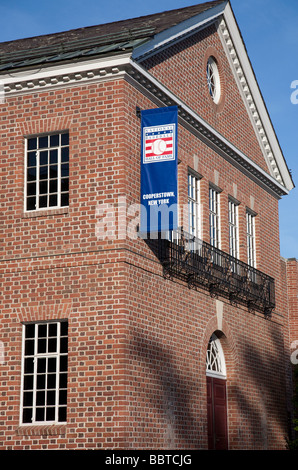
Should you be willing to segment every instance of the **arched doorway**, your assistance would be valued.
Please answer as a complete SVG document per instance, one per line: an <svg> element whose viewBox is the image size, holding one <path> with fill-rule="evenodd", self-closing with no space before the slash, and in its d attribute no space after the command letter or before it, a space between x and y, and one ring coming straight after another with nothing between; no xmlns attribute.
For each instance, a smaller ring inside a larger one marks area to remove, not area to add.
<svg viewBox="0 0 298 470"><path fill-rule="evenodd" d="M227 411L226 371L226 365L223 350L220 341L214 333L210 339L208 345L206 359L207 400L208 435L208 448L211 450L228 450L228 445Z"/></svg>

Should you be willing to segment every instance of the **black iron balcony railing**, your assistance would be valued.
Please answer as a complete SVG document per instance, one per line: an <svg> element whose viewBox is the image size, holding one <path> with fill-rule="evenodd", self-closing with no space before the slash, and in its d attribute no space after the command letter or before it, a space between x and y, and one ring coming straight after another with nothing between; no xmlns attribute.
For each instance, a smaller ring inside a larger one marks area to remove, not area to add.
<svg viewBox="0 0 298 470"><path fill-rule="evenodd" d="M246 305L249 309L261 311L267 315L270 314L275 306L275 287L273 278L205 242L180 230L171 232L169 239L159 239L159 258L162 263L165 277L177 277L187 282L190 288L202 287L209 290L210 294L216 296L222 296L227 298L233 303L240 303Z"/></svg>

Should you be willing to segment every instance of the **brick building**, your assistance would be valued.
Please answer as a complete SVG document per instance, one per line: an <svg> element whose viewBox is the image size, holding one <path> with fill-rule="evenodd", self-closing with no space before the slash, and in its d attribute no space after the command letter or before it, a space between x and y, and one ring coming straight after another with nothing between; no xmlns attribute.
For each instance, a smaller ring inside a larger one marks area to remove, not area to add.
<svg viewBox="0 0 298 470"><path fill-rule="evenodd" d="M1 421L0 448L5 449L197 449L218 448L241 449L284 449L288 433L291 392L290 343L286 270L295 272L297 289L297 265L280 261L278 203L294 186L266 109L229 2L219 0L150 16L0 44L0 72L5 94L0 106L1 178ZM139 231L141 129L140 110L178 106L178 146L179 230L164 237L141 238ZM291 305L298 301L292 289Z"/></svg>

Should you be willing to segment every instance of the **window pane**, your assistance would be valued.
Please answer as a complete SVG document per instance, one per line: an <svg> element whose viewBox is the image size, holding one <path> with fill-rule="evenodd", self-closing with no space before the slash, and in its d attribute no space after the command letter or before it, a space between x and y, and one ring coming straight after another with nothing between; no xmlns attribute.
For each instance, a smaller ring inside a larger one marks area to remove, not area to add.
<svg viewBox="0 0 298 470"><path fill-rule="evenodd" d="M56 370L56 357L52 358L49 358L48 363L48 372L55 372Z"/></svg>
<svg viewBox="0 0 298 470"><path fill-rule="evenodd" d="M65 422L66 420L67 414L66 416L67 408L65 407L59 407L59 414L58 418L60 422Z"/></svg>
<svg viewBox="0 0 298 470"><path fill-rule="evenodd" d="M41 152L40 153L40 165L47 165L48 163L48 153L47 151L43 151Z"/></svg>
<svg viewBox="0 0 298 470"><path fill-rule="evenodd" d="M49 206L52 207L57 206L58 204L58 202L57 195L51 195L49 198Z"/></svg>
<svg viewBox="0 0 298 470"><path fill-rule="evenodd" d="M37 361L37 373L45 373L46 371L46 358L42 357L44 358L38 358Z"/></svg>
<svg viewBox="0 0 298 470"><path fill-rule="evenodd" d="M60 361L60 371L67 371L67 356L61 356Z"/></svg>
<svg viewBox="0 0 298 470"><path fill-rule="evenodd" d="M61 192L68 192L69 188L69 179L67 178L63 178L61 181Z"/></svg>
<svg viewBox="0 0 298 470"><path fill-rule="evenodd" d="M38 406L45 405L45 391L39 391L38 393L37 391L36 398L36 403Z"/></svg>
<svg viewBox="0 0 298 470"><path fill-rule="evenodd" d="M56 338L57 334L57 324L55 323L53 324L49 324L49 329L48 333L49 337L55 336Z"/></svg>
<svg viewBox="0 0 298 470"><path fill-rule="evenodd" d="M69 145L69 134L67 133L65 133L61 135L61 145Z"/></svg>
<svg viewBox="0 0 298 470"><path fill-rule="evenodd" d="M69 160L69 148L67 147L61 149L61 161L64 162L68 162Z"/></svg>
<svg viewBox="0 0 298 470"><path fill-rule="evenodd" d="M34 367L34 359L32 358L26 358L24 362L24 368L25 374L33 373Z"/></svg>
<svg viewBox="0 0 298 470"><path fill-rule="evenodd" d="M60 352L63 353L67 353L68 341L68 339L66 338L61 338L60 343Z"/></svg>
<svg viewBox="0 0 298 470"><path fill-rule="evenodd" d="M35 324L31 323L33 324L27 324L25 327L25 336L27 339L32 338L34 338L35 334Z"/></svg>
<svg viewBox="0 0 298 470"><path fill-rule="evenodd" d="M62 388L67 388L67 374L65 373L61 374L60 373L59 382L59 387Z"/></svg>
<svg viewBox="0 0 298 470"><path fill-rule="evenodd" d="M36 152L28 152L27 157L27 163L28 167L35 166L36 166L37 162L36 157Z"/></svg>
<svg viewBox="0 0 298 470"><path fill-rule="evenodd" d="M69 175L69 164L62 164L61 167L61 176L64 177L68 177Z"/></svg>
<svg viewBox="0 0 298 470"><path fill-rule="evenodd" d="M23 422L24 424L29 423L33 422L32 421L32 408L25 408L23 411Z"/></svg>
<svg viewBox="0 0 298 470"><path fill-rule="evenodd" d="M58 151L56 148L55 150L51 150L50 153L50 164L54 164L58 163Z"/></svg>
<svg viewBox="0 0 298 470"><path fill-rule="evenodd" d="M28 142L27 146L28 150L32 150L37 148L37 138L31 138L27 140L29 141Z"/></svg>
<svg viewBox="0 0 298 470"><path fill-rule="evenodd" d="M40 167L40 179L47 179L48 177L48 167L46 166L42 167Z"/></svg>
<svg viewBox="0 0 298 470"><path fill-rule="evenodd" d="M56 395L55 391L48 391L47 394L47 405L55 405L56 399Z"/></svg>
<svg viewBox="0 0 298 470"><path fill-rule="evenodd" d="M35 196L36 194L36 183L34 182L35 183L31 183L27 185L27 195L30 196Z"/></svg>
<svg viewBox="0 0 298 470"><path fill-rule="evenodd" d="M38 354L43 353L47 352L46 351L46 339L39 339L38 342Z"/></svg>
<svg viewBox="0 0 298 470"><path fill-rule="evenodd" d="M36 408L36 421L44 421L44 415L45 417L44 410L45 412L44 408Z"/></svg>
<svg viewBox="0 0 298 470"><path fill-rule="evenodd" d="M58 180L50 180L50 193L56 193L58 190Z"/></svg>
<svg viewBox="0 0 298 470"><path fill-rule="evenodd" d="M45 389L45 377L47 376L43 375L37 375L37 389L40 390Z"/></svg>
<svg viewBox="0 0 298 470"><path fill-rule="evenodd" d="M46 410L46 419L47 421L51 421L55 420L55 408L53 407L48 407Z"/></svg>
<svg viewBox="0 0 298 470"><path fill-rule="evenodd" d="M40 150L42 148L47 148L48 146L48 136L42 136L44 137L39 137L39 146Z"/></svg>
<svg viewBox="0 0 298 470"><path fill-rule="evenodd" d="M43 196L39 198L39 206L40 208L44 208L47 207L47 196Z"/></svg>
<svg viewBox="0 0 298 470"><path fill-rule="evenodd" d="M69 204L69 195L65 193L66 194L62 194L61 197L61 206L68 206Z"/></svg>
<svg viewBox="0 0 298 470"><path fill-rule="evenodd" d="M50 168L50 178L57 178L58 176L58 166L56 165L51 165Z"/></svg>
<svg viewBox="0 0 298 470"><path fill-rule="evenodd" d="M34 167L30 167L32 168L28 168L27 173L27 181L32 181L36 180L36 168Z"/></svg>
<svg viewBox="0 0 298 470"><path fill-rule="evenodd" d="M25 343L25 355L33 355L34 353L34 340L32 339L28 340L26 340Z"/></svg>
<svg viewBox="0 0 298 470"><path fill-rule="evenodd" d="M47 377L47 389L55 389L56 385L56 375L54 374L49 374Z"/></svg>
<svg viewBox="0 0 298 470"><path fill-rule="evenodd" d="M58 351L57 350L57 339L55 338L50 338L48 341L48 351L49 353L54 352Z"/></svg>
<svg viewBox="0 0 298 470"><path fill-rule="evenodd" d="M33 393L31 392L25 392L23 396L23 405L26 406L32 406L33 404Z"/></svg>
<svg viewBox="0 0 298 470"><path fill-rule="evenodd" d="M25 375L24 378L24 385L23 383L24 390L32 390L33 388L33 375Z"/></svg>
<svg viewBox="0 0 298 470"><path fill-rule="evenodd" d="M55 147L59 146L59 134L55 134L57 135L51 135L50 138L50 145L51 147Z"/></svg>
<svg viewBox="0 0 298 470"><path fill-rule="evenodd" d="M68 322L64 322L66 321L60 323L60 332L61 336L64 336L68 335Z"/></svg>
<svg viewBox="0 0 298 470"><path fill-rule="evenodd" d="M47 194L48 190L48 182L46 181L42 181L41 183L40 181L39 188L39 193L42 194Z"/></svg>
<svg viewBox="0 0 298 470"><path fill-rule="evenodd" d="M36 208L36 198L34 197L32 197L27 199L27 203L26 210L30 211L31 210L35 210Z"/></svg>
<svg viewBox="0 0 298 470"><path fill-rule="evenodd" d="M60 390L59 395L59 403L60 405L68 403L67 402L67 394L66 390Z"/></svg>

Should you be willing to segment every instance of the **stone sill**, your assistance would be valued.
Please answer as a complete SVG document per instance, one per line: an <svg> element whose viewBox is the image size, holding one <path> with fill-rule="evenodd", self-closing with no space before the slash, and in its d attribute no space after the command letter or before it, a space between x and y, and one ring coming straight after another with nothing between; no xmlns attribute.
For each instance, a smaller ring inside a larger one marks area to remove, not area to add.
<svg viewBox="0 0 298 470"><path fill-rule="evenodd" d="M66 434L66 425L23 425L17 427L16 432L17 435L36 436L47 436L62 435Z"/></svg>

